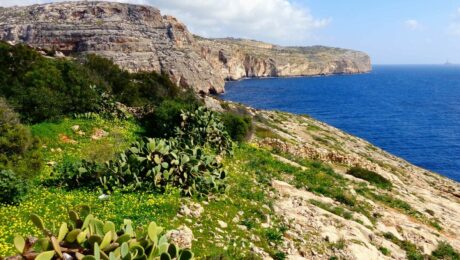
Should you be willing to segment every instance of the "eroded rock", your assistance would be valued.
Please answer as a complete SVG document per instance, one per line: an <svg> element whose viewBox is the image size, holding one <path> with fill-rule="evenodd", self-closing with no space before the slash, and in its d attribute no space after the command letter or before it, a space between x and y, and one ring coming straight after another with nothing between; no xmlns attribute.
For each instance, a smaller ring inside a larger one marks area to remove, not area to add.
<svg viewBox="0 0 460 260"><path fill-rule="evenodd" d="M5 8L0 8L0 39L12 43L23 43L45 50L55 50L55 56L60 57L76 53L84 54L95 53L109 58L122 67L130 71L153 71L165 73L177 84L185 88L192 88L198 93L220 93L224 91L224 79L236 80L245 77L320 75L339 73L357 73L366 72L371 69L369 56L361 52L327 47L287 48L254 41L231 39L206 39L192 35L185 25L172 16L163 16L155 7L119 3L80 1Z"/></svg>

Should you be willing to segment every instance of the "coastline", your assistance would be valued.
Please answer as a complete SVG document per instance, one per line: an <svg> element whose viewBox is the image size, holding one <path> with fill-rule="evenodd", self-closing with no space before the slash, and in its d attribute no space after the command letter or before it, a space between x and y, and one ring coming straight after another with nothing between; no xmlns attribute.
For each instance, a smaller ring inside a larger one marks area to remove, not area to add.
<svg viewBox="0 0 460 260"><path fill-rule="evenodd" d="M378 237L388 231L403 239L408 239L428 254L439 240L448 242L456 248L460 248L460 235L457 231L460 227L460 183L447 177L419 167L376 146L361 138L349 134L339 129L305 115L297 115L285 112L256 109L229 101L222 101L234 111L245 111L256 119L254 134L250 141L253 146L269 150L276 159L302 168L304 160L321 162L331 167L344 181L348 190L359 197L360 203L371 203L380 214L375 224L370 216L361 216L359 212L354 213L361 221L337 219L338 223L333 232L322 216L324 212L319 212L303 204L297 207L289 206L301 197L305 200L317 200L323 203L341 204L323 197L319 197L310 190L304 191L300 189L298 183L284 179L278 179L272 183L272 187L282 195L276 202L275 212L281 216L294 221L293 226L299 225L305 228L293 230L299 236L305 236L309 227L322 233L328 230L330 236L358 241L364 245L357 250L346 251L348 255L361 259L368 259L373 255L375 259L380 259L378 251L379 245L388 245ZM377 173L394 183L391 190L372 189L372 196L360 189L365 182L349 175L347 171L351 167L360 167ZM372 234L373 240L366 236L355 236L361 233ZM397 254L398 250L393 247L392 252ZM409 208L400 207L399 202ZM306 258L315 259L314 254ZM312 226L313 222L320 226ZM327 218L333 217L329 213ZM394 254L391 258L398 258ZM290 256L295 257L296 252ZM438 222L434 223L435 218Z"/></svg>

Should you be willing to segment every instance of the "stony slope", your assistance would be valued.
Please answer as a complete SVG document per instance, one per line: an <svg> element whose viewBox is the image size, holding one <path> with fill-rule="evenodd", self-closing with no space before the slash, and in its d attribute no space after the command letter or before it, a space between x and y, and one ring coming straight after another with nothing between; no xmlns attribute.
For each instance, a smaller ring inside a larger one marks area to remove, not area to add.
<svg viewBox="0 0 460 260"><path fill-rule="evenodd" d="M367 142L328 125L306 116L300 116L287 113L258 110L226 102L225 107L229 107L235 111L246 111L253 116L256 121L255 132L251 141L255 146L271 152L274 159L297 168L300 176L309 176L307 181L301 182L288 171L281 173L279 177L272 176L271 185L275 192L274 210L276 215L284 220L288 228L284 237L284 250L288 255L288 259L329 259L334 256L340 259L420 259L409 257L408 244L412 244L421 255L430 255L443 240L460 251L460 184L444 177L413 165L378 148ZM371 183L347 174L347 170L356 166L371 170L390 180L393 186L390 190L378 188ZM311 160L318 161L330 166L337 175L331 175L335 180L334 184L325 184L330 181L327 173L323 172L313 175L315 164L304 163ZM322 189L315 189L315 185L332 185L334 189L342 190L346 196L355 197L357 202L354 206L339 196L334 196ZM208 101L208 105L219 110L219 104Z"/></svg>
<svg viewBox="0 0 460 260"><path fill-rule="evenodd" d="M17 43L22 42L38 48L59 50L67 55L78 53L96 53L110 58L123 67L131 71L152 70L169 74L175 82L185 87L193 87L197 92L210 93L219 93L224 91L224 79L239 79L245 77L318 75L340 73L361 73L371 70L370 59L365 53L347 50L323 47L297 48L286 48L254 41L227 39L205 39L193 36L184 25L173 17L161 15L158 9L146 6L104 2L66 2L60 3L7 8L0 8L0 39Z"/></svg>

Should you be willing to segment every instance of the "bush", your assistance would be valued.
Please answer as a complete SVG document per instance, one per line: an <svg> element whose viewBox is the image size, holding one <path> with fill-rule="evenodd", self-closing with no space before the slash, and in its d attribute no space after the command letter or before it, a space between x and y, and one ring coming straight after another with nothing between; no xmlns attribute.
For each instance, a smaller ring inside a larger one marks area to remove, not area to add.
<svg viewBox="0 0 460 260"><path fill-rule="evenodd" d="M22 197L26 191L26 183L21 180L13 171L9 170L0 170L0 203L9 204L15 204L20 202Z"/></svg>
<svg viewBox="0 0 460 260"><path fill-rule="evenodd" d="M351 175L357 178L365 180L374 185L377 187L384 189L391 189L392 187L392 183L387 179L375 172L358 167L353 167L347 171L347 174Z"/></svg>
<svg viewBox="0 0 460 260"><path fill-rule="evenodd" d="M53 179L44 181L44 184L50 186L63 186L69 189L76 189L80 188L95 189L100 187L100 183L99 176L96 175L95 172L99 172L103 165L94 163L92 164L93 168L92 167L91 171L83 167L88 167L89 164L84 165L84 162L70 159L65 157L63 161L55 166L53 173Z"/></svg>
<svg viewBox="0 0 460 260"><path fill-rule="evenodd" d="M63 221L57 232L46 228L42 219L37 214L31 214L30 218L33 224L45 235L41 238L16 236L14 239L14 245L18 252L18 256L10 257L12 259L86 259L90 260L103 259L177 259L186 260L193 259L193 254L190 248L178 248L175 244L169 243L163 228L158 226L153 222L143 228L134 228L131 220L125 219L119 231L113 222L109 221L102 221L94 217L90 212L89 207L83 206L79 213L71 210L68 214L70 221Z"/></svg>
<svg viewBox="0 0 460 260"><path fill-rule="evenodd" d="M31 48L23 45L12 46L0 41L0 96L4 96L8 101L20 114L24 121L33 123L60 118L65 115L82 114L90 112L99 112L107 109L101 101L101 93L111 94L113 101L136 107L155 106L167 99L182 99L189 103L196 102L196 97L188 92L182 90L169 80L168 75L151 72L131 73L121 69L110 60L94 55L88 55L81 64L71 60L46 58Z"/></svg>
<svg viewBox="0 0 460 260"><path fill-rule="evenodd" d="M8 105L4 99L0 97L0 170L5 169L13 169L20 178L31 178L41 169L41 158L38 149L39 145L38 140L33 137L30 130L25 126L20 123L19 117Z"/></svg>
<svg viewBox="0 0 460 260"><path fill-rule="evenodd" d="M91 162L72 163L68 165L59 166L56 171L55 184L72 188L98 188L105 192L111 192L118 190L129 192L139 191L156 192L164 192L168 186L178 187L184 195L200 194L207 194L211 192L222 191L225 187L223 181L226 175L221 164L212 156L208 156L201 147L193 147L183 146L175 139L148 139L144 142L137 142L124 152L119 155L115 160L102 164Z"/></svg>
<svg viewBox="0 0 460 260"><path fill-rule="evenodd" d="M4 96L9 102L21 115L23 119L29 122L38 122L49 119L54 119L66 114L81 113L92 111L96 109L98 94L89 86L94 85L102 86L102 81L97 76L87 69L80 65L71 61L63 59L48 59L42 56L32 49L22 45L11 46L8 44L0 42L0 96Z"/></svg>
<svg viewBox="0 0 460 260"><path fill-rule="evenodd" d="M222 120L224 124L225 128L225 129L232 139L233 140L238 142L242 142L243 141L247 138L249 134L252 129L252 121L251 117L247 116L242 116L232 113L227 113L229 112L222 114Z"/></svg>
<svg viewBox="0 0 460 260"><path fill-rule="evenodd" d="M155 72L148 72L130 73L121 69L121 68L108 59L92 54L86 56L83 65L88 69L102 78L106 85L110 86L111 92L115 96L116 100L129 106L140 107L153 104L158 104L167 99L183 97L188 95L172 82L166 74L159 74ZM192 96L188 96L186 99L190 98Z"/></svg>
<svg viewBox="0 0 460 260"><path fill-rule="evenodd" d="M460 259L460 255L451 245L446 242L441 242L437 245L439 246L432 252L432 256L433 256L437 259L445 259L458 260Z"/></svg>
<svg viewBox="0 0 460 260"><path fill-rule="evenodd" d="M177 133L176 130L180 125L182 121L181 114L185 111L193 111L199 106L191 102L185 102L178 100L165 100L152 112L148 114L142 119L142 123L147 131L147 135L151 137L166 138L174 137Z"/></svg>

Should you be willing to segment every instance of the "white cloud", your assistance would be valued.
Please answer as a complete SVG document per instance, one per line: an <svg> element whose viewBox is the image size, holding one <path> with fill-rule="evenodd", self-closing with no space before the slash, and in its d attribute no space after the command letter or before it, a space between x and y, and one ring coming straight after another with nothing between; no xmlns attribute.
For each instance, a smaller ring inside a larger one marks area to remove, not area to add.
<svg viewBox="0 0 460 260"><path fill-rule="evenodd" d="M417 20L413 19L409 19L404 22L405 27L411 30L420 30L422 29L422 25Z"/></svg>
<svg viewBox="0 0 460 260"><path fill-rule="evenodd" d="M118 2L128 2L142 4L149 4L158 8L165 14L170 14L175 16L186 24L193 33L209 37L225 37L229 36L256 39L282 44L295 44L302 45L306 44L308 40L314 38L314 31L326 26L331 22L331 18L319 19L313 16L307 7L298 6L287 0L118 0ZM17 4L28 4L48 2L52 0L1 0L0 5L5 6Z"/></svg>

